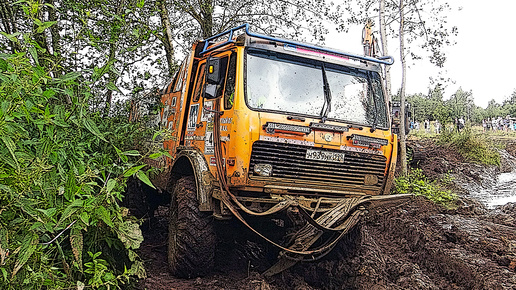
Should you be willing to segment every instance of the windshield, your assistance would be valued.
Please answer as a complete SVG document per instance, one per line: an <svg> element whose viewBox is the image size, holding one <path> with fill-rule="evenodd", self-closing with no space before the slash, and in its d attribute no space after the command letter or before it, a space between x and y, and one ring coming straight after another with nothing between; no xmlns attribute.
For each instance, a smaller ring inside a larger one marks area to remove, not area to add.
<svg viewBox="0 0 516 290"><path fill-rule="evenodd" d="M247 103L252 109L278 111L337 121L341 121L382 128L388 128L385 100L383 96L378 73L365 71L329 63L323 63L319 61L271 52L249 50L247 54L246 71L246 93ZM327 80L326 93L325 92L325 79Z"/></svg>

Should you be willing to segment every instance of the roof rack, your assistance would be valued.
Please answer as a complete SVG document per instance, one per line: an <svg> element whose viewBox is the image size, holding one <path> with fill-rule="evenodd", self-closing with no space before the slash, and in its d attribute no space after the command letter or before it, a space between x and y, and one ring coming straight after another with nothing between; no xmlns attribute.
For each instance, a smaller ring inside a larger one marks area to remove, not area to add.
<svg viewBox="0 0 516 290"><path fill-rule="evenodd" d="M235 31L245 28L245 33L250 36L267 40L280 42L292 46L297 46L310 49L334 54L339 56L365 61L388 65L392 65L394 62L393 56L384 56L376 58L352 54L317 46L307 44L293 41L264 35L250 32L248 23L232 28L226 31L206 39L204 44L204 48L200 53L201 55L217 49L221 47L235 42L233 35ZM210 41L226 35L228 35L227 40L216 45L212 47L208 48Z"/></svg>

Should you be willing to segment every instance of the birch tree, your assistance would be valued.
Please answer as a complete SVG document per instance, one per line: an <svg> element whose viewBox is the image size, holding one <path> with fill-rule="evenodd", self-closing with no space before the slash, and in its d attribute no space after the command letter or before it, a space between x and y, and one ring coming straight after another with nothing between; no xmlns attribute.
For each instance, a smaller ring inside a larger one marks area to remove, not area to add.
<svg viewBox="0 0 516 290"><path fill-rule="evenodd" d="M388 38L398 39L402 69L402 78L400 92L402 118L405 118L405 95L407 64L410 60L417 60L424 59L441 68L445 64L446 56L443 50L446 46L454 44L453 38L458 32L457 28L448 24L447 14L452 8L446 1L435 0L431 1L415 0L405 0L393 1L378 0L372 1L347 2L349 11L353 12L347 23L354 24L363 24L365 19L378 17L380 24L380 31L383 53L387 53L387 42ZM405 121L401 121L400 130L400 155L403 173L406 173ZM386 89L390 91L390 77L386 70Z"/></svg>

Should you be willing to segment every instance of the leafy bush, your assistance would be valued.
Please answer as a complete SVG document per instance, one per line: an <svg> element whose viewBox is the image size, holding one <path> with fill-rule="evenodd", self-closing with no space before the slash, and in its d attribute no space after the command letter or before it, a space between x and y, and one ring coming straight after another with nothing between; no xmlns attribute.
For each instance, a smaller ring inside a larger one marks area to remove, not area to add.
<svg viewBox="0 0 516 290"><path fill-rule="evenodd" d="M401 176L395 179L395 185L394 192L397 194L402 194L411 193L417 196L424 196L436 203L446 206L451 206L452 202L456 200L457 196L449 190L445 190L439 185L437 181L430 181L423 173L421 169L416 168L411 170L407 176ZM445 185L446 185L451 177L447 176L440 182Z"/></svg>
<svg viewBox="0 0 516 290"><path fill-rule="evenodd" d="M127 210L119 206L128 176L134 175L150 185L141 161L144 156L132 149L142 132L137 123L129 123L120 117L102 117L100 113L92 112L89 105L91 94L86 82L82 81L80 73L73 72L54 78L42 67L29 61L24 52L11 55L0 55L0 289L59 289L89 286L95 288L115 288L129 282L131 276L144 277L145 273L142 262L135 251L143 240L137 221L127 216Z"/></svg>
<svg viewBox="0 0 516 290"><path fill-rule="evenodd" d="M468 161L488 165L500 165L501 160L500 155L496 149L494 144L483 134L474 134L468 126L464 130L458 133L454 131L446 131L439 135L438 143L442 145L452 146Z"/></svg>

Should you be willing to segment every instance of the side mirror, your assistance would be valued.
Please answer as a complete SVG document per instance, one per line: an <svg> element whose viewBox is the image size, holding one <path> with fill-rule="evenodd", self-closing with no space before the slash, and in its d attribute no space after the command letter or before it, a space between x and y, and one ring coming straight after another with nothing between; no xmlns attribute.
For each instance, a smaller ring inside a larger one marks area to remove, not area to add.
<svg viewBox="0 0 516 290"><path fill-rule="evenodd" d="M215 99L217 96L217 88L221 81L220 62L220 58L210 56L206 61L205 72L205 86L203 96L206 99Z"/></svg>
<svg viewBox="0 0 516 290"><path fill-rule="evenodd" d="M210 57L207 59L206 68L206 84L211 84L216 85L220 84L221 80L220 65L220 58L214 57Z"/></svg>

